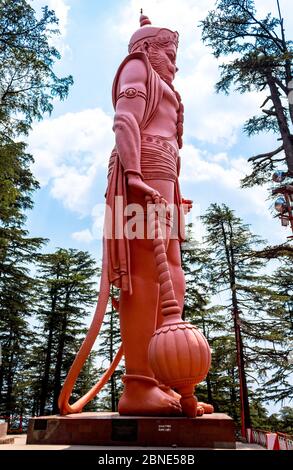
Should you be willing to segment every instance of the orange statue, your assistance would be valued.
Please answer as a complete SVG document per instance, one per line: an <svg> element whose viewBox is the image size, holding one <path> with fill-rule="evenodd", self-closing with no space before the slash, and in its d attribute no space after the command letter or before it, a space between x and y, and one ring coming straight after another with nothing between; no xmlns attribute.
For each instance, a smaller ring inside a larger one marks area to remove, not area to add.
<svg viewBox="0 0 293 470"><path fill-rule="evenodd" d="M68 375L60 395L59 404L61 414L77 412L100 390L115 368L124 352L126 372L123 378L124 388L118 407L119 414L126 415L163 416L179 416L183 414L192 417L205 412L213 412L212 407L203 403L198 406L193 393L195 385L204 379L210 366L210 351L206 340L197 329L181 320L185 290L185 281L181 265L180 244L183 238L182 229L184 216L182 206L187 212L192 206L192 201L181 198L178 180L180 164L178 152L182 146L183 124L183 106L179 95L172 84L176 71L176 57L178 42L178 33L164 28L153 27L148 17L141 15L140 20L141 28L132 35L129 46L129 54L119 67L113 85L113 102L115 110L114 127L116 143L110 158L106 199L107 208L105 222L104 251L100 294L96 311L91 327ZM121 329L122 345L109 369L98 383L86 395L73 405L69 404L70 395L78 374L90 351L99 330L109 297L110 284L120 287L120 300L113 303L119 311ZM129 219L136 210L135 224L136 236L129 229ZM136 230L140 223L142 230Z"/></svg>

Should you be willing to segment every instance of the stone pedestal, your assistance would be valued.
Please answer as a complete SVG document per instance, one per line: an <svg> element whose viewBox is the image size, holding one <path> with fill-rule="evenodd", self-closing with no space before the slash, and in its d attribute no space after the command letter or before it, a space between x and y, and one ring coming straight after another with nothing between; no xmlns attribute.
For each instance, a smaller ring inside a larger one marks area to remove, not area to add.
<svg viewBox="0 0 293 470"><path fill-rule="evenodd" d="M0 444L13 444L14 442L14 438L10 437L7 436L7 423L0 423Z"/></svg>
<svg viewBox="0 0 293 470"><path fill-rule="evenodd" d="M224 414L216 413L195 418L175 417L127 417L121 416L117 413L93 413L85 412L85 413L62 416L57 415L31 418L29 424L27 439L27 444L57 444L80 445L111 446L124 446L167 447L171 446L194 448L220 448L235 449L235 432L233 419Z"/></svg>
<svg viewBox="0 0 293 470"><path fill-rule="evenodd" d="M0 438L4 437L5 435L6 437L7 431L7 423L5 422L1 423L0 421Z"/></svg>

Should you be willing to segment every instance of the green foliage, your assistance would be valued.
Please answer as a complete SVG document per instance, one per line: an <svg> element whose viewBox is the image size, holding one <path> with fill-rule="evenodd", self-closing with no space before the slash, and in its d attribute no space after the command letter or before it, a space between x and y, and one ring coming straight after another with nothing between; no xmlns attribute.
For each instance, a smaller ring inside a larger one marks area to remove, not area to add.
<svg viewBox="0 0 293 470"><path fill-rule="evenodd" d="M280 418L280 425L278 429L282 432L287 433L291 435L293 435L293 411L292 407L287 406L282 408L279 414Z"/></svg>
<svg viewBox="0 0 293 470"><path fill-rule="evenodd" d="M101 376L112 362L120 346L121 342L119 318L118 312L115 311L113 305L109 305L107 310L99 337L99 345L98 358L101 363L101 367L99 369L99 376ZM123 388L122 381L122 376L124 369L124 364L121 362L103 389L98 397L97 408L103 411L117 411L118 407L118 402ZM119 297L119 290L113 286L111 288L111 297L118 301Z"/></svg>
<svg viewBox="0 0 293 470"><path fill-rule="evenodd" d="M251 52L264 50L273 57L277 57L284 52L284 47L282 39L278 38L276 30L280 25L280 20L274 17L269 13L264 19L260 20L256 17L256 12L255 5L253 0L246 1L240 0L218 0L216 3L216 9L209 12L207 18L201 22L203 29L203 39L213 50L214 55L218 58L224 55L239 53L243 55ZM288 46L292 45L290 40Z"/></svg>
<svg viewBox="0 0 293 470"><path fill-rule="evenodd" d="M274 341L280 344L279 350L275 352L273 364L275 367L272 373L266 377L267 379L264 385L264 397L268 400L272 400L276 402L293 399L293 388L292 381L293 365L288 359L291 350L292 352L293 328L293 283L291 266L293 257L292 254L279 261L280 265L268 280L273 293L269 302L270 316L276 331L272 333ZM270 357L267 364L272 363Z"/></svg>
<svg viewBox="0 0 293 470"><path fill-rule="evenodd" d="M224 330L230 336L235 322L239 325L243 341L243 364L247 379L254 391L248 389L251 403L252 396L264 401L273 399L277 400L290 399L292 395L288 378L290 368L286 360L288 353L288 336L291 324L284 317L284 304L288 298L288 293L283 291L280 284L282 277L278 271L271 279L265 272L266 260L258 254L259 247L263 246L263 241L251 233L250 229L225 205L212 204L202 218L207 232L206 240L207 246L211 251L209 280L211 285L217 286L217 290L225 299L222 305L226 307L227 316ZM285 289L291 289L291 285L283 266ZM238 321L235 315L235 311L238 311Z"/></svg>
<svg viewBox="0 0 293 470"><path fill-rule="evenodd" d="M70 249L59 249L54 253L39 256L39 283L36 295L36 315L40 323L39 332L40 339L38 346L39 354L43 361L43 370L39 378L42 384L40 393L39 412L57 412L58 408L57 401L64 380L83 338L87 331L83 322L88 313L88 308L94 305L96 298L96 294L94 278L97 273L95 262L87 252ZM94 363L90 360L89 364L85 367L84 379L87 383L94 379L91 375ZM82 379L79 386L83 389Z"/></svg>
<svg viewBox="0 0 293 470"><path fill-rule="evenodd" d="M31 237L25 229L26 211L33 207L32 194L39 186L30 169L34 158L26 152L26 144L18 140L20 135L27 135L34 119L41 119L45 112L51 112L53 98L65 99L72 81L72 77L58 78L53 69L55 61L60 58L58 51L50 43L54 35L59 34L55 27L58 22L54 12L45 7L41 18L38 20L30 3L24 0L0 0L0 310L0 340L2 348L3 360L0 369L0 414L8 414L24 411L28 405L29 399L26 389L31 366L36 360L34 353L40 352L28 323L35 312L36 285L40 287L33 278L30 269L36 261L38 253L45 240ZM33 403L33 410L37 408Z"/></svg>
<svg viewBox="0 0 293 470"><path fill-rule="evenodd" d="M36 259L37 252L43 243L43 239L29 238L25 230L15 227L8 228L0 228L0 303L1 307L0 322L0 341L2 348L2 363L0 366L0 413L5 415L10 413L14 410L16 401L15 393L14 389L18 380L18 376L25 360L27 348L32 340L32 335L27 323L33 313L32 300L34 281L29 272L29 266L32 261Z"/></svg>
<svg viewBox="0 0 293 470"><path fill-rule="evenodd" d="M23 133L27 134L34 119L41 119L44 113L53 111L52 100L57 97L62 100L67 96L69 88L73 81L71 76L58 78L53 70L54 62L61 57L56 48L50 44L51 38L58 33L56 26L58 22L54 12L44 6L42 16L38 21L34 10L26 0L0 0L0 93L1 97L0 116L0 131L8 139Z"/></svg>
<svg viewBox="0 0 293 470"><path fill-rule="evenodd" d="M188 226L187 238L183 246L182 255L182 264L186 281L186 292L184 310L185 319L196 325L203 333L207 339L212 349L212 364L206 380L197 386L196 394L199 400L212 404L217 411L230 413L235 420L239 422L239 403L236 389L237 385L235 381L236 375L236 368L235 347L231 333L225 326L227 322L226 313L223 306L215 304L213 297L217 290L216 285L209 280L213 270L212 251L206 247L198 245L192 238L192 226Z"/></svg>
<svg viewBox="0 0 293 470"><path fill-rule="evenodd" d="M216 91L227 94L233 89L241 93L246 93L254 91L261 92L265 90L269 93L267 98L261 106L263 114L249 119L244 126L244 130L249 136L264 132L273 132L279 134L284 146L277 152L270 152L252 158L252 173L243 179L243 187L265 184L270 179L272 171L277 168L279 163L287 163L289 172L293 173L293 143L290 126L293 122L293 106L288 100L292 75L293 42L286 40L282 18L274 18L270 13L263 19L258 18L253 0L246 1L240 0L217 0L215 9L209 12L207 16L201 23L203 42L210 46L215 57L231 56L231 61L220 65L221 76L216 86ZM270 103L271 107L266 108Z"/></svg>
<svg viewBox="0 0 293 470"><path fill-rule="evenodd" d="M32 208L32 194L34 190L38 188L38 184L31 172L30 167L33 161L32 156L25 152L25 144L21 143L15 143L12 141L5 143L0 138L0 225L7 228L13 222L19 224L25 221L25 210Z"/></svg>

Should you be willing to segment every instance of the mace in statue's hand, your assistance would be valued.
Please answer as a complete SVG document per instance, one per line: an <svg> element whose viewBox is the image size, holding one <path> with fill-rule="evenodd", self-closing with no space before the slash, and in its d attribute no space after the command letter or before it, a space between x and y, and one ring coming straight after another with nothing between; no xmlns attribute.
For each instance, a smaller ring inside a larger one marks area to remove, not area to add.
<svg viewBox="0 0 293 470"><path fill-rule="evenodd" d="M193 206L193 201L188 199L182 198L181 201L181 203L183 207L184 213L185 215L189 213Z"/></svg>

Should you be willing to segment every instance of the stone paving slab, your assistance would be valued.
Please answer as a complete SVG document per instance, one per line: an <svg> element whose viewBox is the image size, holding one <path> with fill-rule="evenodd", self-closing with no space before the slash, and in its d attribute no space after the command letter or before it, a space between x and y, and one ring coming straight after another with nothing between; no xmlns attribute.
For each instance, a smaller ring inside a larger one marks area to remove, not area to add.
<svg viewBox="0 0 293 470"><path fill-rule="evenodd" d="M118 451L125 450L170 450L170 447L140 447L112 446L106 447L98 446L62 445L26 445L26 440L27 436L25 434L21 435L12 435L11 437L15 439L14 444L4 444L0 446L0 451L5 450L23 450L67 450L97 450L95 451L104 450ZM247 451L252 450L259 450L261 451L266 449L256 444L251 444L239 442L236 442L236 450L243 450ZM189 448L176 448L179 450L208 450L212 451L217 450L230 450L228 449L223 449Z"/></svg>

